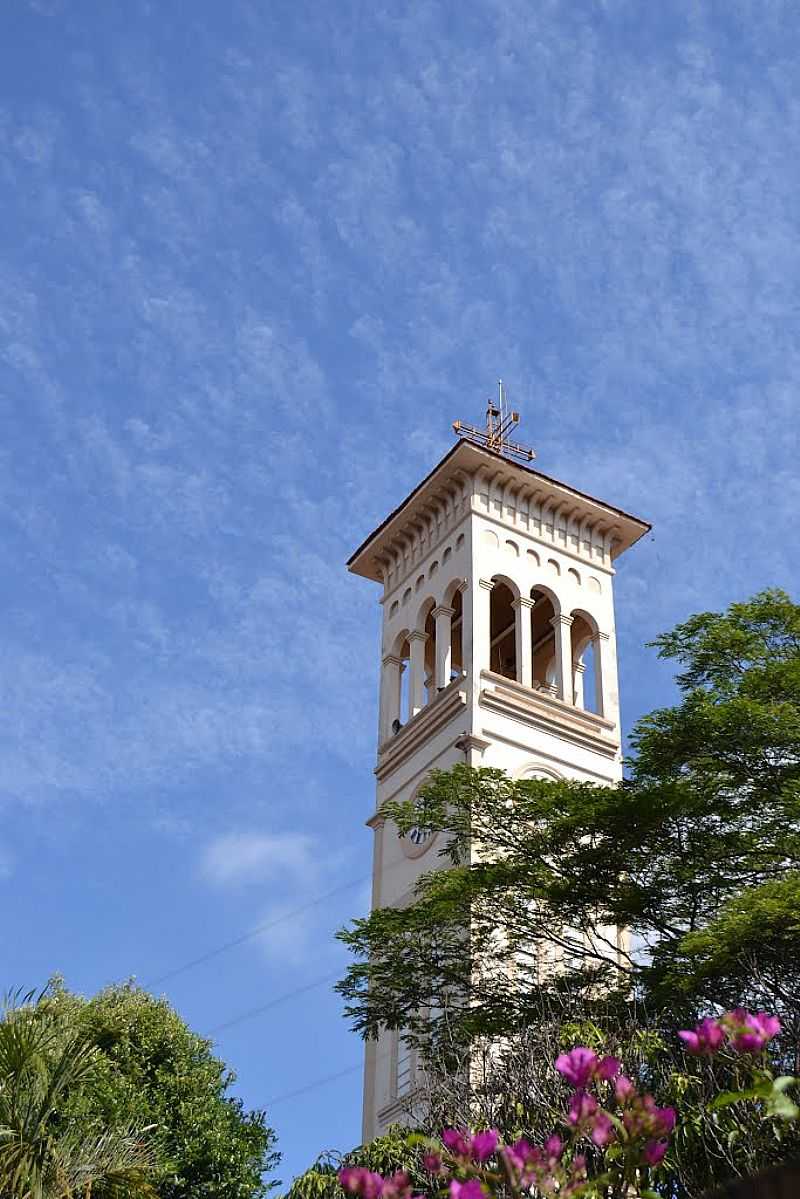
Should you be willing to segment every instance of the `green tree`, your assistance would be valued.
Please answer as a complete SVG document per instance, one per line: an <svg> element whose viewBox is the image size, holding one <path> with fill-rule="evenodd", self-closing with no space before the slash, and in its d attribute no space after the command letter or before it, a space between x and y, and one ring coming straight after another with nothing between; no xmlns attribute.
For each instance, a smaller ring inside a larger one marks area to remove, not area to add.
<svg viewBox="0 0 800 1199"><path fill-rule="evenodd" d="M57 1012L33 1001L32 994L6 1002L0 1023L0 1194L18 1199L69 1199L78 1195L88 1199L93 1193L108 1196L155 1195L149 1181L153 1173L154 1155L145 1138L148 1130L118 1123L98 1129L88 1127L80 1117L70 1117L64 1110L70 1096L89 1083L98 1066L100 1053L87 1030L66 1025Z"/></svg>
<svg viewBox="0 0 800 1199"><path fill-rule="evenodd" d="M611 789L573 781L513 780L502 772L461 767L433 774L415 803L387 803L382 814L403 832L419 824L440 832L440 862L419 881L413 901L403 909L380 909L340 932L354 959L339 986L355 1029L372 1038L385 1026L404 1030L418 1043L427 1066L420 1111L430 1112L430 1133L446 1122L494 1121L510 1136L526 1130L541 1138L552 1118L558 1084L550 1068L555 1045L586 1041L629 1062L640 1084L679 1107L681 1122L670 1153L675 1171L670 1196L699 1196L712 1184L798 1151L797 1131L764 1121L759 1100L730 1110L708 1104L713 1091L738 1084L703 1067L690 1070L673 1031L720 1007L746 1006L780 1013L784 1033L771 1052L775 1073L800 1075L800 607L779 591L767 591L725 611L696 615L654 642L660 656L677 663L678 702L642 718L634 729L624 783ZM487 1046L485 1076L476 1083L476 1048Z"/></svg>
<svg viewBox="0 0 800 1199"><path fill-rule="evenodd" d="M371 1037L384 1025L427 1036L426 1010L444 1011L460 1038L517 1031L534 1021L544 992L569 992L587 999L602 990L604 1007L646 1003L652 1017L673 1024L714 1001L768 1004L797 1028L799 937L796 900L800 890L800 609L781 591L767 591L722 613L698 614L654 642L661 657L678 662L679 703L644 717L634 730L626 781L614 789L570 781L512 780L500 771L460 768L434 774L416 803L387 803L383 813L403 831L420 821L441 833L448 870L433 870L420 880L414 902L404 909L380 909L339 934L355 958L339 987L355 1027ZM570 967L559 972L541 968L555 957ZM630 941L619 945L616 928L629 929Z"/></svg>
<svg viewBox="0 0 800 1199"><path fill-rule="evenodd" d="M338 1170L345 1166L360 1166L383 1175L390 1175L402 1169L408 1173L416 1191L424 1191L429 1180L421 1166L420 1155L413 1143L409 1141L407 1127L393 1126L383 1135L344 1154L333 1151L321 1155L307 1171L295 1178L286 1194L285 1199L342 1199L342 1190L338 1181Z"/></svg>
<svg viewBox="0 0 800 1199"><path fill-rule="evenodd" d="M132 983L110 986L87 1001L57 983L43 1002L49 1013L80 1032L98 1050L80 1084L68 1089L63 1107L64 1117L99 1135L104 1130L122 1125L153 1126L153 1143L159 1155L153 1184L163 1199L257 1199L275 1184L265 1182L263 1175L276 1166L275 1137L262 1111L246 1111L239 1099L229 1093L236 1076L212 1052L211 1042L193 1032L164 999L156 999Z"/></svg>

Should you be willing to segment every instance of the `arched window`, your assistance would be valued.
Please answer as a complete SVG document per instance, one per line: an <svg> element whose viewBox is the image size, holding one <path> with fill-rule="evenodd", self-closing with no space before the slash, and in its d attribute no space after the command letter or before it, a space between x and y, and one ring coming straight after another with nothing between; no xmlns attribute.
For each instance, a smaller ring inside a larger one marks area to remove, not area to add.
<svg viewBox="0 0 800 1199"><path fill-rule="evenodd" d="M494 580L490 598L490 670L509 679L516 679L516 628L515 621L516 613L513 604L515 596L510 586L502 580Z"/></svg>
<svg viewBox="0 0 800 1199"><path fill-rule="evenodd" d="M436 682L436 621L433 614L434 606L434 601L430 601L427 615L425 619L424 630L427 636L424 649L424 665L425 703L430 703L437 693Z"/></svg>
<svg viewBox="0 0 800 1199"><path fill-rule="evenodd" d="M397 718L401 726L407 722L410 716L410 645L407 635L401 635L403 639L396 654L402 661L400 666L398 707Z"/></svg>
<svg viewBox="0 0 800 1199"><path fill-rule="evenodd" d="M573 684L575 706L602 715L598 703L598 683L594 639L597 629L596 622L587 614L580 611L574 611L571 629Z"/></svg>
<svg viewBox="0 0 800 1199"><path fill-rule="evenodd" d="M555 694L557 690L555 632L552 621L556 614L556 606L550 593L540 588L535 588L530 592L533 603L531 611L533 678L532 684L535 689L548 691Z"/></svg>
<svg viewBox="0 0 800 1199"><path fill-rule="evenodd" d="M460 589L456 589L450 602L453 613L451 621L451 659L450 676L451 680L462 676L464 669L463 644L463 594Z"/></svg>

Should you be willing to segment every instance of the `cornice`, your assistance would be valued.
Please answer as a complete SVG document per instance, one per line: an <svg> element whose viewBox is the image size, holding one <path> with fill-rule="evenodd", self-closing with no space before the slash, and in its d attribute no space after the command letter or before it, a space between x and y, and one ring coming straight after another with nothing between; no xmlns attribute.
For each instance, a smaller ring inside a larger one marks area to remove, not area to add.
<svg viewBox="0 0 800 1199"><path fill-rule="evenodd" d="M429 703L411 718L397 734L385 740L378 748L378 761L374 772L381 782L406 761L437 732L465 710L467 702L467 692L461 688L465 680L461 677L454 680Z"/></svg>
<svg viewBox="0 0 800 1199"><path fill-rule="evenodd" d="M525 503L530 522L531 500L539 509L540 533L544 512L554 514L553 543L558 549L559 515L565 514L565 538L569 540L572 524L577 539L592 529L591 540L595 544L594 533L602 534L603 560L614 558L634 543L651 528L647 522L547 476L461 439L444 457L430 473L358 548L348 561L348 569L381 583L393 569L386 563L397 554L393 547L405 540L412 552L399 554L400 561L410 566L426 553L431 543L456 522L470 506L475 479L484 476L488 497L497 496L503 517L506 511L515 513L510 523L515 524L521 498L526 493L533 493Z"/></svg>
<svg viewBox="0 0 800 1199"><path fill-rule="evenodd" d="M479 697L480 706L533 728L540 729L578 746L592 750L609 759L616 759L620 746L614 723L598 715L566 703L556 697L536 691L489 671L483 671L481 675L482 687Z"/></svg>

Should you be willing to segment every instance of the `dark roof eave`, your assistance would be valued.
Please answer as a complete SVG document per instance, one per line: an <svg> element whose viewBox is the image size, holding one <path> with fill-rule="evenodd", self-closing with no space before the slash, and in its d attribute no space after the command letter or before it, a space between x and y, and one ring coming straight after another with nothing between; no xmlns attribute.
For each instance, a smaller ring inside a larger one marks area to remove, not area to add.
<svg viewBox="0 0 800 1199"><path fill-rule="evenodd" d="M621 509L609 504L541 472L519 463L513 462L501 454L482 446L474 446L482 453L500 462L510 465L544 481L562 488L576 496L598 505L619 516L640 526L642 531L631 541L629 547L635 544L652 529L652 524ZM349 558L346 564L349 569L370 544L429 482L433 477L459 449L462 444L474 445L462 437L447 452L436 465L388 516L370 533Z"/></svg>

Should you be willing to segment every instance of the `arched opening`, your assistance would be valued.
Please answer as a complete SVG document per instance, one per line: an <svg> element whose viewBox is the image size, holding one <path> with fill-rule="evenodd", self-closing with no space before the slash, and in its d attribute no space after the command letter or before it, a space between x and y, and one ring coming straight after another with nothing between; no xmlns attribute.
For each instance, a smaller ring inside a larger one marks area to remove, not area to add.
<svg viewBox="0 0 800 1199"><path fill-rule="evenodd" d="M490 597L490 670L509 679L516 679L516 645L515 610L513 604L516 597L510 586L501 580L493 580L494 585Z"/></svg>
<svg viewBox="0 0 800 1199"><path fill-rule="evenodd" d="M397 653L401 661L399 672L398 702L397 721L401 727L407 722L410 716L410 645L407 635L403 634ZM390 731L395 732L400 730L395 726Z"/></svg>
<svg viewBox="0 0 800 1199"><path fill-rule="evenodd" d="M380 707L379 726L381 740L396 735L411 716L410 668L411 648L408 630L403 630L397 636L382 660L380 692Z"/></svg>
<svg viewBox="0 0 800 1199"><path fill-rule="evenodd" d="M546 691L553 694L557 694L555 632L552 621L557 612L552 598L548 592L539 588L535 588L530 592L533 603L531 611L532 645L533 677L532 684L534 689Z"/></svg>
<svg viewBox="0 0 800 1199"><path fill-rule="evenodd" d="M596 653L594 643L590 639L576 664L575 701L576 705L586 710L600 715L597 702ZM582 667L581 671L577 667Z"/></svg>
<svg viewBox="0 0 800 1199"><path fill-rule="evenodd" d="M451 654L450 681L462 676L464 669L463 644L463 592L458 588L454 593L450 602L453 613L451 621Z"/></svg>
<svg viewBox="0 0 800 1199"><path fill-rule="evenodd" d="M433 614L434 606L434 601L430 601L428 610L424 625L424 630L427 636L424 647L424 670L425 704L430 703L437 693L436 680L436 621Z"/></svg>
<svg viewBox="0 0 800 1199"><path fill-rule="evenodd" d="M574 702L576 707L602 715L598 698L599 693L595 644L596 622L585 613L576 610L572 615L571 638Z"/></svg>

